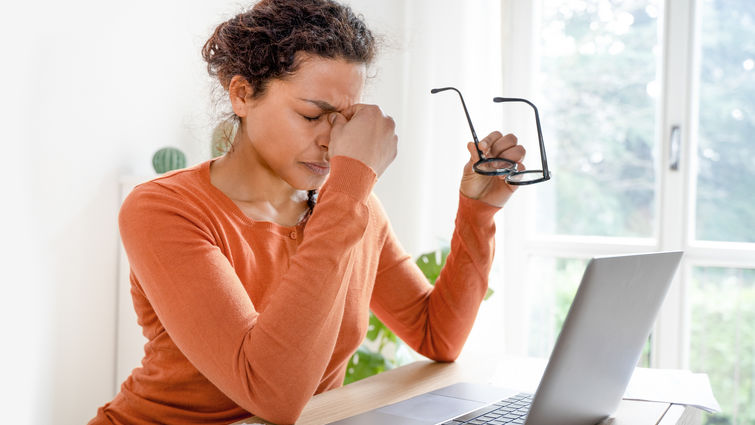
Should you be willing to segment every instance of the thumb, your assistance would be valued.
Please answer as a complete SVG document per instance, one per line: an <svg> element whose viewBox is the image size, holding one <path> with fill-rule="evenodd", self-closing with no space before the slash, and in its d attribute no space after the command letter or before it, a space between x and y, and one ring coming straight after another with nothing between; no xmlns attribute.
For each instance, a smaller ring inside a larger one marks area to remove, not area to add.
<svg viewBox="0 0 755 425"><path fill-rule="evenodd" d="M468 142L467 147L468 150L470 154L470 161L471 163L475 163L480 160L480 156L478 151L474 143L475 142ZM484 145L480 147L483 149Z"/></svg>
<svg viewBox="0 0 755 425"><path fill-rule="evenodd" d="M331 125L333 129L342 127L344 124L348 122L348 120L341 114L337 112L333 112L328 115L328 120Z"/></svg>

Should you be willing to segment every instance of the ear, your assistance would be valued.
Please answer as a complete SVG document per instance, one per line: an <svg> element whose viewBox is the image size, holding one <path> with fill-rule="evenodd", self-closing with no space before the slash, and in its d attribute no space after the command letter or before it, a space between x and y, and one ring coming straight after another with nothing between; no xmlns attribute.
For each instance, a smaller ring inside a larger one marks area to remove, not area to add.
<svg viewBox="0 0 755 425"><path fill-rule="evenodd" d="M246 117L251 101L253 89L247 80L242 75L234 75L231 80L228 88L229 96L232 108L235 114L240 117Z"/></svg>

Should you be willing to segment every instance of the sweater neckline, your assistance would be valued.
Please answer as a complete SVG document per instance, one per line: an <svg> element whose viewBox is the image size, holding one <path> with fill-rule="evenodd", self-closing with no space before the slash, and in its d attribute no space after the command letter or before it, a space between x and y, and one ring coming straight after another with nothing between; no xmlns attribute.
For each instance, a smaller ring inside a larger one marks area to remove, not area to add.
<svg viewBox="0 0 755 425"><path fill-rule="evenodd" d="M219 158L213 158L201 164L199 171L201 181L207 188L210 194L221 206L225 210L235 216L245 224L250 226L261 227L265 227L284 235L290 236L291 232L301 232L308 219L308 217L293 226L286 226L270 221L264 221L256 220L246 215L235 202L218 188L214 186L211 182L210 168L212 163Z"/></svg>

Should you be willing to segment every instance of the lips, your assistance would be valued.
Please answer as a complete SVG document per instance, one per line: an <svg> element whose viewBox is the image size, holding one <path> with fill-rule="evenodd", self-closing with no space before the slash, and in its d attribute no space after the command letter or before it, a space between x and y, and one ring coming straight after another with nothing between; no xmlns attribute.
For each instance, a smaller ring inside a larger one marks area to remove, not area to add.
<svg viewBox="0 0 755 425"><path fill-rule="evenodd" d="M302 164L304 164L312 173L320 176L324 176L328 174L330 169L328 162L306 162Z"/></svg>

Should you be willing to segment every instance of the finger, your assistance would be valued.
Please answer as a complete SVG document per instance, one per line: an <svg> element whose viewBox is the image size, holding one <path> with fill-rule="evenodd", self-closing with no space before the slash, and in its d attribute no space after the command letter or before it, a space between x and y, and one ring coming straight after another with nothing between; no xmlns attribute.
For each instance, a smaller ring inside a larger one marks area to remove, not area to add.
<svg viewBox="0 0 755 425"><path fill-rule="evenodd" d="M338 112L333 112L328 115L328 121L329 121L331 125L335 126L336 125L342 125L349 120L342 114Z"/></svg>
<svg viewBox="0 0 755 425"><path fill-rule="evenodd" d="M520 145L515 145L496 155L496 157L503 158L519 163L522 162L526 154L526 151L524 147Z"/></svg>
<svg viewBox="0 0 755 425"><path fill-rule="evenodd" d="M507 134L507 135L496 138L494 143L491 146L491 155L498 157L505 151L517 145L518 140L516 136L512 134Z"/></svg>
<svg viewBox="0 0 755 425"><path fill-rule="evenodd" d="M328 115L328 120L331 125L331 132L337 131L341 129L348 121L346 117L340 113L336 112L333 112Z"/></svg>
<svg viewBox="0 0 755 425"><path fill-rule="evenodd" d="M367 106L366 104L362 104L356 103L358 104L353 104L348 107L340 112L347 120L351 120L356 113L360 110Z"/></svg>
<svg viewBox="0 0 755 425"><path fill-rule="evenodd" d="M481 140L480 141L480 145L484 144L485 145L489 148L495 145L503 136L500 132L496 131L492 132ZM484 149L482 153L487 153Z"/></svg>
<svg viewBox="0 0 755 425"><path fill-rule="evenodd" d="M471 163L474 163L480 160L480 157L477 149L475 146L474 142L468 142L467 147L470 154L471 155L470 160Z"/></svg>

